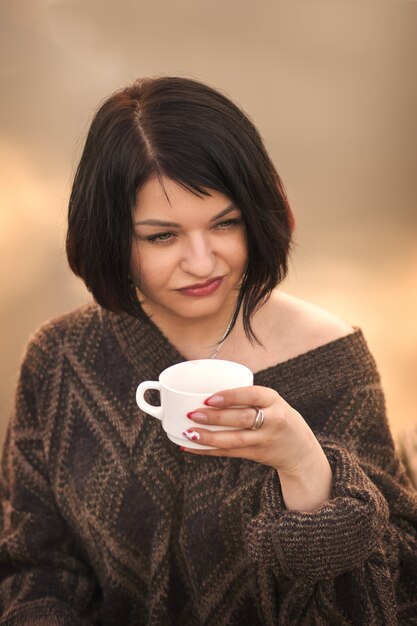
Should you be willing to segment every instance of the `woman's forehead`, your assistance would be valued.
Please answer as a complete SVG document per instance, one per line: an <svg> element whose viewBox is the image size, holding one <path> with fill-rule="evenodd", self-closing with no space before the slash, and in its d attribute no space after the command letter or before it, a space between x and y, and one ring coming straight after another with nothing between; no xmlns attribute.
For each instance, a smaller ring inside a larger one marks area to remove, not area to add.
<svg viewBox="0 0 417 626"><path fill-rule="evenodd" d="M171 179L163 176L161 181L158 177L153 177L146 182L140 189L137 194L136 205L134 211L135 220L141 220L151 218L158 214L165 216L171 216L183 214L185 215L189 212L194 212L196 208L203 208L208 212L218 213L230 207L231 203L230 199L224 194L215 190L207 190L208 194L203 196L197 195Z"/></svg>

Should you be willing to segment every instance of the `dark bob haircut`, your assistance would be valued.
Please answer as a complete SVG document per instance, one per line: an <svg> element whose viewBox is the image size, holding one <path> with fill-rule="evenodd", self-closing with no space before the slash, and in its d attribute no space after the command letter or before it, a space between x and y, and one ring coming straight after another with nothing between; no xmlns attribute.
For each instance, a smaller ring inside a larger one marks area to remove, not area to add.
<svg viewBox="0 0 417 626"><path fill-rule="evenodd" d="M245 331L250 339L256 339L251 329L250 320L257 307L286 276L294 222L281 181L266 151L259 133L243 111L220 92L188 77L162 77L140 79L110 96L99 108L91 124L70 195L66 247L69 264L74 273L82 278L94 298L102 307L140 317L145 317L130 277L130 259L132 240L132 211L135 206L138 191L151 177L167 177L199 196L208 195L211 188L229 197L241 209L247 232L248 261L240 289L233 324L241 307Z"/></svg>

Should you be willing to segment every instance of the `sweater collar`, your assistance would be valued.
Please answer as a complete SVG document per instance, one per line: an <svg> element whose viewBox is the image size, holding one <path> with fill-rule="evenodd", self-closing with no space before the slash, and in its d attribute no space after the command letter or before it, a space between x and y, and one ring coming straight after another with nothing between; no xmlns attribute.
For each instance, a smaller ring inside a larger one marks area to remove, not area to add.
<svg viewBox="0 0 417 626"><path fill-rule="evenodd" d="M135 370L139 371L149 377L156 380L162 370L172 365L186 360L169 341L150 318L140 319L123 312L115 313L104 311L104 315L108 317L112 329L123 352Z"/></svg>
<svg viewBox="0 0 417 626"><path fill-rule="evenodd" d="M279 379L283 387L294 388L294 381L298 381L312 393L317 385L323 393L323 387L333 391L337 387L350 386L357 377L359 381L368 378L374 381L379 379L374 360L369 350L361 329L354 326L354 332L258 372L255 375L255 384L270 384L270 381ZM162 370L172 365L186 360L149 318L143 319L136 318L126 313L111 313L107 311L103 314L108 315L112 328L123 351L134 369L150 379L157 379Z"/></svg>

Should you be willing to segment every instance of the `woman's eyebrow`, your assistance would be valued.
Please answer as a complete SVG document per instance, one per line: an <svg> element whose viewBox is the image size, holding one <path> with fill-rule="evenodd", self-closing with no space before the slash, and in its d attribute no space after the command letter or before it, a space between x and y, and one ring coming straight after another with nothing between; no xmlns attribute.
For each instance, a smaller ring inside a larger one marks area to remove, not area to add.
<svg viewBox="0 0 417 626"><path fill-rule="evenodd" d="M134 222L134 225L141 225L158 226L176 228L180 228L180 224L173 222L154 219L146 219L148 220L138 221Z"/></svg>
<svg viewBox="0 0 417 626"><path fill-rule="evenodd" d="M218 214L211 219L210 222L213 222L222 217L226 215L234 210L237 210L237 208L232 202L231 204Z"/></svg>
<svg viewBox="0 0 417 626"><path fill-rule="evenodd" d="M155 219L146 219L148 220L138 221L134 222L134 225L145 225L162 227L179 228L182 226L177 223L173 222ZM211 219L210 222L213 222L220 218L237 209L237 207L232 203L218 214Z"/></svg>

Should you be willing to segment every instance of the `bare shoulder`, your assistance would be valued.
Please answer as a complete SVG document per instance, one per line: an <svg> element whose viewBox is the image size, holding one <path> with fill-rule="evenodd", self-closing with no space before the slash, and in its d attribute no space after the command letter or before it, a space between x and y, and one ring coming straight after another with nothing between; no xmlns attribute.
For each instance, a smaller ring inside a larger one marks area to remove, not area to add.
<svg viewBox="0 0 417 626"><path fill-rule="evenodd" d="M277 334L273 337L279 343L282 358L290 358L321 346L351 334L355 331L351 324L334 314L316 305L304 300L276 290L271 297L270 303L272 315L267 316L276 320L274 325Z"/></svg>
<svg viewBox="0 0 417 626"><path fill-rule="evenodd" d="M346 321L334 314L314 304L302 299L279 291L275 296L277 299L280 313L285 319L286 323L295 327L300 331L302 327L308 332L316 336L318 341L332 341L353 332L353 327Z"/></svg>

